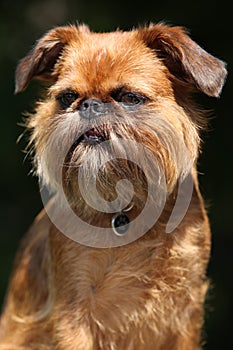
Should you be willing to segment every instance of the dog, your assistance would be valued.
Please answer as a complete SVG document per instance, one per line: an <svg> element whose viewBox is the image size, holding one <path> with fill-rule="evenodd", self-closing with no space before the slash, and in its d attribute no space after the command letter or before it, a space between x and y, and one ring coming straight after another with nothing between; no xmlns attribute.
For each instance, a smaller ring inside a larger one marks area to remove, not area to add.
<svg viewBox="0 0 233 350"><path fill-rule="evenodd" d="M206 270L210 254L210 228L203 200L199 190L196 165L200 147L200 131L206 127L206 114L193 100L193 94L200 92L217 98L220 94L226 77L226 64L208 53L192 40L184 28L158 23L124 32L94 33L85 25L56 27L43 36L25 58L20 61L16 73L16 93L23 91L33 78L44 81L45 97L37 103L34 113L27 118L26 127L30 134L29 149L33 149L34 167L42 188L48 188L51 197L23 240L17 255L1 319L0 348L15 350L173 350L201 349L204 341L201 336L204 314L204 301L208 286Z"/></svg>

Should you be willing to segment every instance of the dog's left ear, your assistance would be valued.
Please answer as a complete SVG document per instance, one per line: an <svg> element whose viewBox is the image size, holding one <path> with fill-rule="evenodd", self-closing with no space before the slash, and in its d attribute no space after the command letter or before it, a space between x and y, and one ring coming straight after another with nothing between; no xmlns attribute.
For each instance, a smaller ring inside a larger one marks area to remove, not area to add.
<svg viewBox="0 0 233 350"><path fill-rule="evenodd" d="M43 36L37 43L33 49L29 52L27 56L22 59L19 64L16 71L16 84L15 93L21 92L26 88L30 81L34 78L50 81L55 81L57 77L53 69L62 52L62 51L67 44L74 39L77 38L78 32L77 27L73 26L66 26L64 27L58 27L50 31Z"/></svg>
<svg viewBox="0 0 233 350"><path fill-rule="evenodd" d="M201 91L210 96L218 97L220 94L225 81L227 72L225 67L225 63L209 54L193 41L182 27L170 27L163 24L159 24L155 25L151 25L147 28L144 28L139 32L147 46L154 50L158 57L162 58L164 63L172 74L181 79L196 86Z"/></svg>

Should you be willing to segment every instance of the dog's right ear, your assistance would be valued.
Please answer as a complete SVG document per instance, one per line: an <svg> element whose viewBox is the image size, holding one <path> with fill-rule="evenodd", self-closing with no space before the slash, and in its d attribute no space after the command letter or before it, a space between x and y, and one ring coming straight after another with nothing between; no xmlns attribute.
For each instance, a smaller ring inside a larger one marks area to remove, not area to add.
<svg viewBox="0 0 233 350"><path fill-rule="evenodd" d="M16 82L15 93L23 91L27 86L31 80L35 78L49 81L54 82L57 78L56 74L53 69L55 65L65 46L71 41L77 38L78 32L78 28L75 26L66 26L64 27L58 27L50 31L43 37L38 41L34 48L30 51L28 55L21 60L17 68L16 73Z"/></svg>
<svg viewBox="0 0 233 350"><path fill-rule="evenodd" d="M227 73L225 63L208 53L190 38L185 30L181 27L172 27L162 24L151 25L141 30L140 34L147 46L151 48L164 63L172 74L189 85L195 87L209 96L219 97L226 78Z"/></svg>

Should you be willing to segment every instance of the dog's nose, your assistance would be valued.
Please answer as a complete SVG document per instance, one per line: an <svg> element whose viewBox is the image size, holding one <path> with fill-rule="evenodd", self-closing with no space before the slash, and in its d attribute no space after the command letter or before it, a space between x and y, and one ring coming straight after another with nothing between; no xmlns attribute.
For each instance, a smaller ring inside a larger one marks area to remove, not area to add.
<svg viewBox="0 0 233 350"><path fill-rule="evenodd" d="M104 104L101 100L93 99L87 99L83 101L79 107L79 110L82 117L90 119L90 118L94 118L104 113Z"/></svg>

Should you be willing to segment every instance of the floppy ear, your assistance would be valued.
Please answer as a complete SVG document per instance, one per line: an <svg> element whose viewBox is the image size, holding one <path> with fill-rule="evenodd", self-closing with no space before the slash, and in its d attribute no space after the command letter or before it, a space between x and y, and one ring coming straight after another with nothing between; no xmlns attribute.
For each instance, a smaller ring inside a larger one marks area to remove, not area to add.
<svg viewBox="0 0 233 350"><path fill-rule="evenodd" d="M171 73L180 79L194 85L201 91L210 96L219 96L225 81L227 72L225 67L225 63L209 54L193 41L182 27L171 27L161 24L151 25L147 28L140 29L143 41L147 44L147 46L156 51L157 56L163 59L164 64L166 65Z"/></svg>
<svg viewBox="0 0 233 350"><path fill-rule="evenodd" d="M77 37L78 29L74 26L67 26L65 27L58 27L52 30L39 40L33 49L29 53L26 57L21 60L17 68L16 73L16 84L15 93L23 91L27 86L32 79L36 78L44 80L53 81L56 79L56 75L53 71L54 66L60 55L65 45Z"/></svg>

